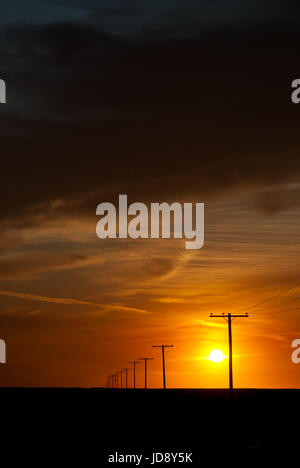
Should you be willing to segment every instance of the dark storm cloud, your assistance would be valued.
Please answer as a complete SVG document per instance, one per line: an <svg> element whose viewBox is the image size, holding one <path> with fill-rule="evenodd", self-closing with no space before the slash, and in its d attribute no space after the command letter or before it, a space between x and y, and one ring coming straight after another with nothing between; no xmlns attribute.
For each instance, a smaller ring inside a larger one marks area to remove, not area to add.
<svg viewBox="0 0 300 468"><path fill-rule="evenodd" d="M150 40L148 32L122 39L102 29L95 23L62 23L39 25L18 25L2 27L1 60L1 76L8 82L8 105L0 107L1 157L5 170L1 171L1 220L8 225L40 224L45 219L61 219L65 216L94 216L96 204L105 198L111 200L120 192L128 193L130 197L145 201L150 200L196 198L204 202L211 197L222 199L235 191L277 186L298 179L300 170L299 149L297 134L300 110L290 102L290 82L300 74L298 23L281 23L245 28L219 26L192 37L169 37L167 28L154 20L155 35ZM283 11L283 3L277 2L277 7ZM264 203L258 199L258 205L264 207ZM89 7L97 9L91 2Z"/></svg>

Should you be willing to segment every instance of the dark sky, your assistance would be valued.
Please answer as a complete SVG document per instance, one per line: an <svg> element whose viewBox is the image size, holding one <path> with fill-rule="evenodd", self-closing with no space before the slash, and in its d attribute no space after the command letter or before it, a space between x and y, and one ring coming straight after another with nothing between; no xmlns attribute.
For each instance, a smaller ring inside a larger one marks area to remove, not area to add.
<svg viewBox="0 0 300 468"><path fill-rule="evenodd" d="M130 34L147 29L164 28L181 24L188 35L187 26L195 26L195 29L213 28L223 25L235 25L242 26L269 21L295 20L298 10L296 1L246 0L242 2L215 0L210 1L196 0L141 0L137 1L115 0L76 0L72 1L22 0L15 1L4 4L1 13L1 23L8 23L23 22L39 24L51 23L61 21L95 21L106 30L117 35Z"/></svg>
<svg viewBox="0 0 300 468"><path fill-rule="evenodd" d="M117 361L126 350L132 327L150 331L166 323L166 317L177 326L181 311L187 315L184 326L193 327L195 316L206 319L208 309L222 312L224 304L233 307L248 306L294 281L299 275L298 211L300 206L299 107L291 103L291 81L300 77L299 44L300 3L293 1L90 1L8 1L1 7L0 30L0 77L7 83L7 104L0 106L1 169L0 176L0 261L1 303L0 328L16 346L14 367L7 371L6 382L11 384L14 375L21 375L17 383L60 384L54 361L46 352L46 367L53 366L50 379L34 351L43 349L45 341L56 354L64 335L74 349L79 342L80 360L85 384L95 384L93 370L86 370L87 354L93 361L95 350L82 351L89 340L103 347L108 340L116 340L115 331L121 323L125 335L116 334L120 343L115 356L107 356L107 362ZM127 243L101 243L95 236L95 208L102 201L115 201L119 193L127 193L131 201L196 201L206 203L206 246L192 258L177 244ZM297 319L293 316L284 326L274 320L274 330L255 322L255 333L281 342L288 347L289 332L299 328ZM125 307L151 311L150 317L136 322L121 311L111 318L111 307L119 304ZM20 370L19 355L25 348L32 366L29 375ZM64 365L74 365L74 372L67 381L74 385L78 374L70 352ZM77 301L77 309L70 315L66 299ZM103 364L97 375L104 375L107 370Z"/></svg>
<svg viewBox="0 0 300 468"><path fill-rule="evenodd" d="M87 189L97 200L99 188L99 172L105 172L105 183L100 185L105 194L112 181L124 190L142 191L144 198L153 197L158 163L164 183L160 188L162 196L183 192L191 197L195 192L218 195L221 191L250 184L257 186L273 186L292 179L299 168L296 144L297 108L290 105L290 83L299 70L298 19L293 2L243 2L243 6L238 2L128 2L91 2L18 2L20 8L4 6L2 21L7 17L7 24L1 28L1 75L8 83L8 105L0 111L2 143L8 166L2 189L9 190L11 203L16 207L15 196L9 176L27 193L20 205L24 214L36 198L42 203L51 203L53 197L77 198L71 202L75 210L88 202ZM35 186L27 187L26 171L35 176ZM182 167L183 155L197 170L192 172L188 166ZM6 197L1 198L6 200L1 213L12 212ZM15 171L15 164L20 165L21 181ZM21 154L15 151L15 146L24 148ZM82 178L83 162L85 166L86 178ZM56 178L54 194L51 176ZM285 159L281 154L282 145L285 150ZM59 170L55 163L58 154ZM87 157L92 163L86 165Z"/></svg>

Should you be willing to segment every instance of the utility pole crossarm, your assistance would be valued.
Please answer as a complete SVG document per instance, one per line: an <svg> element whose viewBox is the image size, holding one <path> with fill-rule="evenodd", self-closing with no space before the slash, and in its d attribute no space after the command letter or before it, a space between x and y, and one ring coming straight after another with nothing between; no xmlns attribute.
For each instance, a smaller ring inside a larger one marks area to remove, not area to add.
<svg viewBox="0 0 300 468"><path fill-rule="evenodd" d="M243 317L249 317L249 314L248 313L244 314L214 314L212 313L211 312L210 317L215 317L228 318L229 315L232 317L230 318Z"/></svg>
<svg viewBox="0 0 300 468"><path fill-rule="evenodd" d="M160 348L164 347L165 348L170 347L174 347L173 343L172 345L153 345L152 347L156 348Z"/></svg>

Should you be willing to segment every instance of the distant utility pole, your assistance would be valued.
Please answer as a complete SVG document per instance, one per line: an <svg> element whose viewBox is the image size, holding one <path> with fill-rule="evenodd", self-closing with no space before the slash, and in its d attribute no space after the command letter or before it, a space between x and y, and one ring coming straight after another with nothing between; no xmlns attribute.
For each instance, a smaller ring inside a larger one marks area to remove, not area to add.
<svg viewBox="0 0 300 468"><path fill-rule="evenodd" d="M128 368L124 368L123 371L125 371L126 375L125 373L126 377L126 390L128 387L128 370L131 370Z"/></svg>
<svg viewBox="0 0 300 468"><path fill-rule="evenodd" d="M112 388L112 377L110 374L107 378L107 382L106 387L108 388Z"/></svg>
<svg viewBox="0 0 300 468"><path fill-rule="evenodd" d="M142 357L144 358L139 358L139 360L144 360L145 364L145 390L147 387L147 361L149 360L153 360L153 357Z"/></svg>
<svg viewBox="0 0 300 468"><path fill-rule="evenodd" d="M174 345L167 345L163 344L161 345L153 345L154 348L161 348L162 350L162 356L163 374L163 388L166 389L166 385L165 370L165 351L164 353L165 348L174 347Z"/></svg>
<svg viewBox="0 0 300 468"><path fill-rule="evenodd" d="M233 379L232 360L232 327L231 329L232 318L244 318L249 317L248 313L240 315L238 314L230 314L232 313L224 314L215 314L211 313L210 316L211 318L215 318L215 317L227 319L228 323L228 327L229 347L229 389L233 391Z"/></svg>
<svg viewBox="0 0 300 468"><path fill-rule="evenodd" d="M133 376L134 376L133 380L134 384L133 387L135 390L136 386L135 373L135 369L137 364L141 364L140 363L139 361L132 361L128 363L133 365Z"/></svg>
<svg viewBox="0 0 300 468"><path fill-rule="evenodd" d="M121 375L121 388L123 388L123 381L122 377L124 370L120 370L119 372Z"/></svg>
<svg viewBox="0 0 300 468"><path fill-rule="evenodd" d="M113 374L109 376L111 384L111 386L110 384L111 388L114 388L114 375Z"/></svg>
<svg viewBox="0 0 300 468"><path fill-rule="evenodd" d="M119 388L119 373L117 370L116 375L116 388Z"/></svg>

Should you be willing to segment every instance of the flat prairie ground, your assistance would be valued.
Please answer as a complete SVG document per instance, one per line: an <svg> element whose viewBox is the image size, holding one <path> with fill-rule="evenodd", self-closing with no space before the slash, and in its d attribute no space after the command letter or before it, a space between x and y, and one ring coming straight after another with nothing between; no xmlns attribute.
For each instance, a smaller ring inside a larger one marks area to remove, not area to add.
<svg viewBox="0 0 300 468"><path fill-rule="evenodd" d="M29 462L35 466L44 466L46 461L52 461L51 466L68 465L83 461L83 466L96 465L100 467L107 463L108 454L142 453L151 456L152 452L193 452L194 465L200 466L202 454L209 451L212 456L223 453L225 457L242 450L268 449L274 454L278 449L293 450L299 446L299 427L300 419L299 408L300 390L270 390L236 389L231 396L228 390L206 389L175 389L163 390L84 388L0 388L1 408L0 415L2 448L8 452L11 462Z"/></svg>

